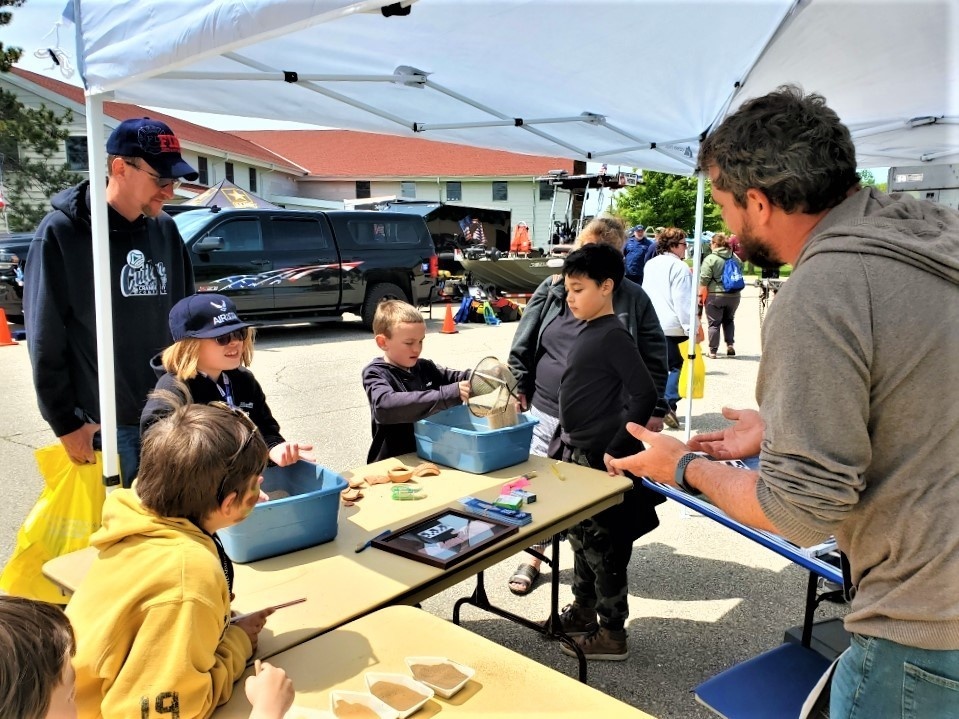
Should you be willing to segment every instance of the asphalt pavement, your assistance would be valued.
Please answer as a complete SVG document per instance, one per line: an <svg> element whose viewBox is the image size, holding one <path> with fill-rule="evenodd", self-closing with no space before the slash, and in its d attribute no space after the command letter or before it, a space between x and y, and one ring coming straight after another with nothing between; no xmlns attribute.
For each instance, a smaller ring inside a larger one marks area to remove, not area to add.
<svg viewBox="0 0 959 719"><path fill-rule="evenodd" d="M781 643L784 631L802 621L807 573L787 560L704 517L689 512L670 501L658 508L662 526L635 543L630 569L629 660L590 663L589 684L659 718L704 718L715 716L696 702L691 689L727 667ZM322 464L339 471L363 465L370 440L369 409L361 383L361 369L378 353L372 338L356 317L348 315L340 322L261 329L252 368L287 439L314 442ZM32 452L56 440L37 410L25 342L15 346L0 346L0 379L4 388L0 405L0 451L5 498L0 504L0 563L5 563L14 549L17 530L43 487ZM747 286L736 319L736 358L707 359L706 398L693 402L693 432L722 427L721 406L755 407L754 386L760 353L757 290ZM445 306L435 305L423 356L451 368L466 369L488 355L505 359L517 324L461 325L457 334L441 334ZM468 606L463 609L463 626L570 676L576 676L576 661L561 654L558 646L517 625ZM548 568L528 596L516 597L508 591L507 580L519 562L518 558L486 571L486 586L492 602L535 619L547 616L549 597ZM472 592L472 582L466 582L423 602L423 609L449 620L454 600ZM571 600L572 560L565 544L561 562L561 604ZM816 617L835 616L840 610L827 606ZM669 432L682 438L684 429Z"/></svg>

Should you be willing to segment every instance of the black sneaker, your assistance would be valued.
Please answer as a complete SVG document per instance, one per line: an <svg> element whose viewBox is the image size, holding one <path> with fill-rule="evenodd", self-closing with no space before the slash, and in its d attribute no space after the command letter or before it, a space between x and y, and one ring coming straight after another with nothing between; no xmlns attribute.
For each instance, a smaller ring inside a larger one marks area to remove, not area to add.
<svg viewBox="0 0 959 719"><path fill-rule="evenodd" d="M561 609L559 617L562 630L568 637L575 637L588 634L599 628L595 608L583 607L573 603ZM550 618L540 624L548 628Z"/></svg>
<svg viewBox="0 0 959 719"><path fill-rule="evenodd" d="M664 424L668 427L672 429L679 429L679 420L674 410L669 410L663 417Z"/></svg>
<svg viewBox="0 0 959 719"><path fill-rule="evenodd" d="M727 346L727 350L726 352L727 356L735 356L736 354L735 350L732 344Z"/></svg>
<svg viewBox="0 0 959 719"><path fill-rule="evenodd" d="M572 641L580 648L587 660L623 661L627 659L629 655L627 640L627 634L625 630L613 630L603 627L599 627L594 631L588 634L575 637ZM561 651L566 655L576 657L576 652L570 647L565 644L561 644Z"/></svg>

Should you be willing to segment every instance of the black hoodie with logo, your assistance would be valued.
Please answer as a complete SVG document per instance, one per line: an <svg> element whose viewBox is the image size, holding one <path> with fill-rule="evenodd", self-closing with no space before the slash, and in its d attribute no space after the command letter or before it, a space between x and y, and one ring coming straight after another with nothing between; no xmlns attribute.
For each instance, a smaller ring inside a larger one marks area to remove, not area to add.
<svg viewBox="0 0 959 719"><path fill-rule="evenodd" d="M24 286L24 314L39 411L58 437L77 430L84 423L81 414L99 422L96 328L93 279L93 245L90 217L89 181L85 181L52 197L52 210L41 222L28 254ZM157 381L149 360L172 342L167 319L174 303L195 292L190 258L173 220L165 213L154 219L140 217L131 223L110 207L109 216L110 273L112 290L117 423L122 426L137 425L148 394Z"/></svg>

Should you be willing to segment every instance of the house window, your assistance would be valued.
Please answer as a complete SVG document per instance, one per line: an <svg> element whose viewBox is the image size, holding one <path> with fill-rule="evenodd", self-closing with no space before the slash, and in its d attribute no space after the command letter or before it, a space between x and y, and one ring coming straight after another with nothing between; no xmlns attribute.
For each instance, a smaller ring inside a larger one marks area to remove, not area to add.
<svg viewBox="0 0 959 719"><path fill-rule="evenodd" d="M66 138L65 144L67 164L68 168L73 171L88 171L89 168L87 146L87 141L85 136L71 136Z"/></svg>
<svg viewBox="0 0 959 719"><path fill-rule="evenodd" d="M508 201L508 183L505 181L492 181L492 201L501 201L503 202Z"/></svg>
<svg viewBox="0 0 959 719"><path fill-rule="evenodd" d="M257 192L257 176L256 169L250 166L249 171L249 190L254 193Z"/></svg>
<svg viewBox="0 0 959 719"><path fill-rule="evenodd" d="M355 197L358 199L365 199L371 197L371 185L370 181L356 181L355 186Z"/></svg>
<svg viewBox="0 0 959 719"><path fill-rule="evenodd" d="M415 199L416 195L416 183L411 181L402 181L401 184L401 197L411 199Z"/></svg>
<svg viewBox="0 0 959 719"><path fill-rule="evenodd" d="M197 168L198 172L198 183L202 185L209 185L209 171L208 158L202 156L198 156L198 164Z"/></svg>
<svg viewBox="0 0 959 719"><path fill-rule="evenodd" d="M555 186L546 181L539 181L539 201L552 201L555 191Z"/></svg>
<svg viewBox="0 0 959 719"><path fill-rule="evenodd" d="M230 182L234 182L234 165L230 162L225 162L225 178Z"/></svg>
<svg viewBox="0 0 959 719"><path fill-rule="evenodd" d="M446 197L447 201L462 201L462 183L458 181L446 182Z"/></svg>

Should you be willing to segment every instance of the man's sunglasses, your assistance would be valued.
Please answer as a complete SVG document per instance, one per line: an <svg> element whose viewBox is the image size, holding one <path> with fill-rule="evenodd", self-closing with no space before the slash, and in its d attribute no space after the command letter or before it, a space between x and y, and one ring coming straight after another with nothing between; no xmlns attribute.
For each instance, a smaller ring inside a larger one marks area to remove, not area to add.
<svg viewBox="0 0 959 719"><path fill-rule="evenodd" d="M144 168L137 164L128 160L124 160L125 164L150 176L160 189L166 189L171 187L175 190L179 188L181 184L181 180L174 178L165 178Z"/></svg>
<svg viewBox="0 0 959 719"><path fill-rule="evenodd" d="M228 462L226 471L219 484L216 496L217 505L221 504L225 498L223 495L226 483L229 476L238 457L243 454L251 443L258 430L255 424L245 411L241 409L233 407L224 402L216 401L208 404L221 410L228 412L238 418L248 431L247 437L236 453L231 456Z"/></svg>
<svg viewBox="0 0 959 719"><path fill-rule="evenodd" d="M245 341L248 335L248 328L244 327L233 331L227 334L221 335L214 338L217 344L221 346L226 346L235 340L241 342Z"/></svg>

